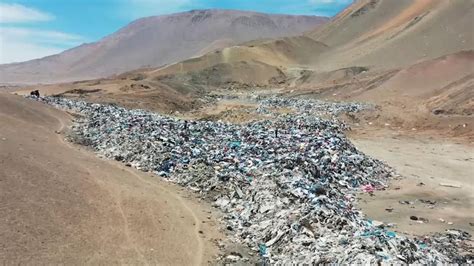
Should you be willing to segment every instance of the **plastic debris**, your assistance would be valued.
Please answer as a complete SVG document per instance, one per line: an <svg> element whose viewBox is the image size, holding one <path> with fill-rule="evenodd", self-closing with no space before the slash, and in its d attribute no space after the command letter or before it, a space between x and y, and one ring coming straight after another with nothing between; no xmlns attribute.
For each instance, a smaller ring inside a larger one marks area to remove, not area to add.
<svg viewBox="0 0 474 266"><path fill-rule="evenodd" d="M440 183L439 185L441 186L455 188L461 188L461 185L454 184L444 183Z"/></svg>
<svg viewBox="0 0 474 266"><path fill-rule="evenodd" d="M371 184L367 184L367 185L362 186L362 190L366 193L372 193L376 190L375 189Z"/></svg>

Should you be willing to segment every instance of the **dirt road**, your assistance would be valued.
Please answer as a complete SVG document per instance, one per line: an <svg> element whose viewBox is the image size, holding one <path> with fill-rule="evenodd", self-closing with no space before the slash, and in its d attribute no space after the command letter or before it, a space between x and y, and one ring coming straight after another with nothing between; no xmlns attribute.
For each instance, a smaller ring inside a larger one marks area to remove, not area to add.
<svg viewBox="0 0 474 266"><path fill-rule="evenodd" d="M376 192L374 197L363 195L360 206L369 217L376 220L397 224L396 230L410 234L419 235L432 232L440 232L450 228L464 229L472 234L474 227L474 146L457 144L435 140L424 140L420 138L396 137L386 137L358 138L352 139L356 146L367 154L385 161L404 177L393 182L388 190ZM428 222L422 222L410 219L411 216L428 219ZM449 185L454 187L443 186L439 184Z"/></svg>
<svg viewBox="0 0 474 266"><path fill-rule="evenodd" d="M212 240L221 238L209 206L200 203L184 191L153 176L142 173L113 162L97 158L94 154L67 143L60 132L70 121L70 115L39 103L11 95L0 94L0 263L5 264L134 264L197 265L206 264L218 252Z"/></svg>

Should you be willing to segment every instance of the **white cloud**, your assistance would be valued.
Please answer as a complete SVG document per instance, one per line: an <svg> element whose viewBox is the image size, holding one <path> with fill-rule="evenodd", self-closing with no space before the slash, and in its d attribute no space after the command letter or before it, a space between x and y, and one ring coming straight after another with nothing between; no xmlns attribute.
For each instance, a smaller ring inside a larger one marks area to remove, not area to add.
<svg viewBox="0 0 474 266"><path fill-rule="evenodd" d="M0 26L0 40L3 42L8 42L8 40L19 40L28 41L32 40L37 43L49 43L53 44L66 45L83 41L83 37L79 35L66 33L57 31L45 30L41 30L32 28L18 27L4 27Z"/></svg>
<svg viewBox="0 0 474 266"><path fill-rule="evenodd" d="M27 22L48 21L54 19L52 15L33 8L28 7L18 4L12 4L0 3L0 23L20 23Z"/></svg>
<svg viewBox="0 0 474 266"><path fill-rule="evenodd" d="M56 54L64 50L77 45L78 45L86 40L81 36L58 31L46 30L37 28L37 23L53 20L56 18L52 15L34 8L18 4L10 4L0 3L0 64L6 63L19 62L34 59ZM28 23L29 27L23 27L24 23ZM7 23L14 26L1 26Z"/></svg>
<svg viewBox="0 0 474 266"><path fill-rule="evenodd" d="M39 58L58 53L66 49L80 44L86 40L81 36L57 31L41 30L31 28L17 27L0 27L0 64L6 63L19 62Z"/></svg>
<svg viewBox="0 0 474 266"><path fill-rule="evenodd" d="M18 42L13 41L13 42L0 43L0 64L12 63L17 62L21 62L39 58L59 53L64 50L60 48L41 45L36 44L32 43Z"/></svg>

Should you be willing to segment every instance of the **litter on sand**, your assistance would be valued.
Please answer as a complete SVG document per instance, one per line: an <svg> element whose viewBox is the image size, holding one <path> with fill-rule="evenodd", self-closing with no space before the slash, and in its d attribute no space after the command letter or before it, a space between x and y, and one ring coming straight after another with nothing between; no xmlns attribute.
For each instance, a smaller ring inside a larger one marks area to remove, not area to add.
<svg viewBox="0 0 474 266"><path fill-rule="evenodd" d="M461 186L456 184L442 183L438 184L441 186L448 187L457 188L461 188Z"/></svg>
<svg viewBox="0 0 474 266"><path fill-rule="evenodd" d="M275 115L273 119L238 125L214 121L186 121L142 110L130 110L113 105L96 104L56 97L32 97L34 99L78 114L69 137L71 141L90 146L100 156L116 160L141 170L154 173L170 181L191 189L210 201L224 213L223 222L232 240L246 245L260 255L263 263L288 264L335 263L339 264L414 263L421 264L472 263L473 255L460 252L461 243L471 238L468 233L455 230L418 239L412 239L392 232L386 223L368 220L355 206L357 193L364 191L368 193L387 187L393 170L383 163L364 154L354 147L344 134L349 126L336 118L340 113L357 112L372 106L356 103L332 103L299 99L286 99L274 97L258 99L259 105L257 112L270 115L275 108L283 107L293 109L292 113ZM233 255L226 259L234 262L240 260L241 256Z"/></svg>

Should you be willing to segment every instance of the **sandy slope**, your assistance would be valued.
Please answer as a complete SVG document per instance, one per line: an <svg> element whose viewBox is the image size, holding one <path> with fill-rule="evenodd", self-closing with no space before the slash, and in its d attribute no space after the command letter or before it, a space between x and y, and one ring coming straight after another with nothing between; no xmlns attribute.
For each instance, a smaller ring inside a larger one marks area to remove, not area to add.
<svg viewBox="0 0 474 266"><path fill-rule="evenodd" d="M80 264L84 263L99 264L156 264L177 265L204 264L217 252L210 240L221 237L208 218L210 209L196 204L194 200L186 198L186 194L175 187L159 181L154 177L123 167L116 163L99 159L92 153L78 149L65 142L61 134L56 134L54 130L63 130L70 120L69 115L41 104L12 95L0 94L0 218L0 263L14 264L21 263L44 264Z"/></svg>
<svg viewBox="0 0 474 266"><path fill-rule="evenodd" d="M469 0L446 1L440 0L402 0L398 1L384 0L360 0L339 15L325 26L308 33L309 36L328 45L334 49L321 56L315 68L330 70L351 66L368 66L379 69L387 69L405 67L414 63L435 58L458 51L474 49L474 39L472 29L472 21L474 14L474 3Z"/></svg>
<svg viewBox="0 0 474 266"><path fill-rule="evenodd" d="M211 80L210 84L215 86L227 82L235 82L247 84L251 83L264 85L275 84L275 80L284 80L285 76L283 73L287 67L292 67L306 65L314 61L320 53L326 50L327 46L308 37L303 36L272 39L258 40L246 43L239 46L233 46L198 57L187 60L145 73L150 77L168 75L183 75L192 76L196 82L201 82L204 80Z"/></svg>

